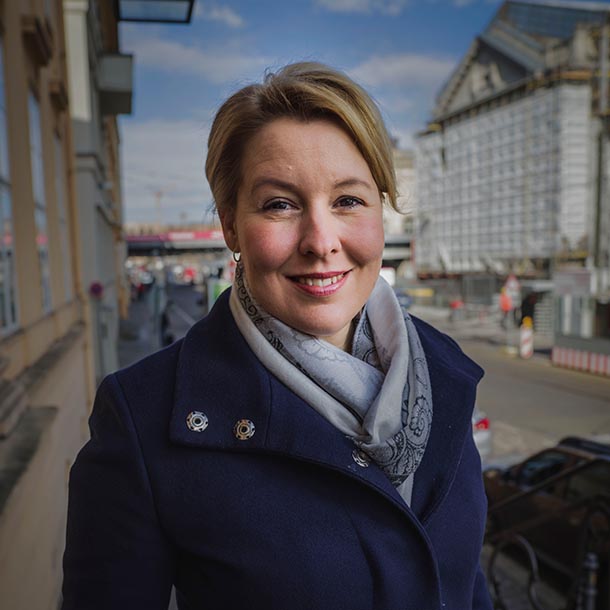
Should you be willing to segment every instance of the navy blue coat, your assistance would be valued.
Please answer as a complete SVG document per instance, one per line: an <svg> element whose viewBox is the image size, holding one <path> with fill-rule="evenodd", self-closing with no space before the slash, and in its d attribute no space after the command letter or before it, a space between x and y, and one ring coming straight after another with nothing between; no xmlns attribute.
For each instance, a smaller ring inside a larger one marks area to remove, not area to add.
<svg viewBox="0 0 610 610"><path fill-rule="evenodd" d="M172 584L176 585L179 608L195 610L492 610L479 562L486 510L479 457L472 438L471 417L477 383L483 372L450 339L419 320L415 320L428 361L433 393L434 419L427 450L415 477L412 506L408 508L381 470L373 464L365 468L353 461L353 443L267 371L249 348L232 319L226 292L208 316L193 326L184 339L126 369L107 377L99 388L90 422L91 439L80 453L71 472L67 543L64 559L64 610L166 610ZM191 410L206 413L210 425L202 432L190 431L185 422ZM255 424L255 434L248 440L238 440L233 431L236 421L246 418Z"/></svg>

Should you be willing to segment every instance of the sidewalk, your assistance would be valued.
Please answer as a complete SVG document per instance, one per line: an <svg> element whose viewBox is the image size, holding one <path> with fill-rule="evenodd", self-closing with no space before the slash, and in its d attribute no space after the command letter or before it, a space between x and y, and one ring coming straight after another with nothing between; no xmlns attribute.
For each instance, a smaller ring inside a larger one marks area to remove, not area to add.
<svg viewBox="0 0 610 610"><path fill-rule="evenodd" d="M469 340L484 341L496 345L507 348L507 352L516 355L519 345L519 328L514 326L504 329L501 325L501 316L500 312L489 313L481 312L477 315L454 320L449 320L449 308L441 307L414 305L409 308L409 312L434 326L439 330L449 335L457 341ZM553 342L552 337L534 332L534 357L542 359L550 362L551 349Z"/></svg>
<svg viewBox="0 0 610 610"><path fill-rule="evenodd" d="M136 301L131 302L129 308L129 315L127 319L120 322L118 349L118 356L120 369L128 366L159 349L160 345L159 334L154 327L152 299L152 290Z"/></svg>

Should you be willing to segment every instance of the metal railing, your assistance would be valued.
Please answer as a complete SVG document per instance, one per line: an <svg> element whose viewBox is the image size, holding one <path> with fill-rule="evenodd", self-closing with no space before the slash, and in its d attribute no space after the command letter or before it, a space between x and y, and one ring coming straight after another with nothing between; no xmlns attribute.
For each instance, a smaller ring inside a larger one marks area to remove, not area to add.
<svg viewBox="0 0 610 610"><path fill-rule="evenodd" d="M514 512L519 512L519 506L540 492L550 493L559 484L568 483L573 476L598 464L598 459L577 465L549 478L525 491L513 495L489 507L488 512L488 529L485 542L493 548L487 567L487 576L496 610L514 610L503 589L502 579L499 575L498 560L500 556L519 553L521 563L528 575L525 587L525 594L533 610L594 610L610 608L610 586L605 581L603 592L599 588L600 566L606 567L603 578L607 581L610 577L608 563L608 550L610 538L610 497L601 495L573 501L566 500L560 508L503 527L499 525L502 521L501 514L509 509ZM578 552L572 567L562 566L561 573L571 581L567 591L565 607L560 608L544 605L538 594L539 587L543 582L540 573L540 564L557 571L557 566L550 562L548 555L536 548L536 543L530 540L531 532L560 517L568 521L571 515L585 511L579 519ZM600 562L600 548L603 552L605 563ZM604 596L603 600L599 599L600 594ZM600 528L600 522L605 525Z"/></svg>

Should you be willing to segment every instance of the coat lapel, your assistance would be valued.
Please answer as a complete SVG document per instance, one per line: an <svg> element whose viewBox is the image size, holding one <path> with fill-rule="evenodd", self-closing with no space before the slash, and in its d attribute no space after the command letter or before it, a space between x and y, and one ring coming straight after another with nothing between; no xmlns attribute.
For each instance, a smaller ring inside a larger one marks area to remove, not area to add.
<svg viewBox="0 0 610 610"><path fill-rule="evenodd" d="M184 338L177 367L174 403L170 424L170 440L177 444L218 451L270 453L302 460L335 470L355 479L381 493L400 510L410 516L428 514L441 502L449 487L457 466L465 433L470 431L470 413L473 399L477 366L464 356L458 349L448 353L435 337L441 334L418 321L418 329L428 359L433 395L434 416L430 440L423 460L416 474L412 510L405 503L382 471L373 462L367 467L358 466L352 455L355 448L352 442L312 408L269 373L252 352L238 330L228 306L228 290L220 298L208 316L193 326ZM199 411L208 417L208 427L200 432L191 431L187 425L187 416L194 411ZM239 440L234 433L235 424L243 419L251 421L255 427L254 435L247 440Z"/></svg>
<svg viewBox="0 0 610 610"><path fill-rule="evenodd" d="M476 386L483 375L483 369L462 352L456 342L419 319L414 319L427 359L432 389L433 413L433 421L426 451L415 476L412 507L424 525L446 497L459 465L463 448L467 437L472 434L472 423L471 419L476 397Z"/></svg>

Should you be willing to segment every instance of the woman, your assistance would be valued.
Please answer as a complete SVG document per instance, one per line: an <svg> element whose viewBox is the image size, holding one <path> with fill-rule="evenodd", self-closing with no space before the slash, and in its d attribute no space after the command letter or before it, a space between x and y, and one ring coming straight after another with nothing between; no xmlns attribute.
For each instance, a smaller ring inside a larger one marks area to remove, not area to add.
<svg viewBox="0 0 610 610"><path fill-rule="evenodd" d="M470 418L481 369L464 355L452 340L401 311L392 290L379 276L384 242L382 218L383 202L395 206L396 193L390 144L377 109L365 92L344 75L320 64L291 64L260 84L243 88L223 104L212 126L206 170L227 242L238 261L235 285L181 341L129 368L106 378L100 387L91 419L92 438L79 455L71 474L63 608L165 609L174 583L180 608L294 610L360 609L457 610L492 608L478 562L486 511L478 453L473 443Z"/></svg>

